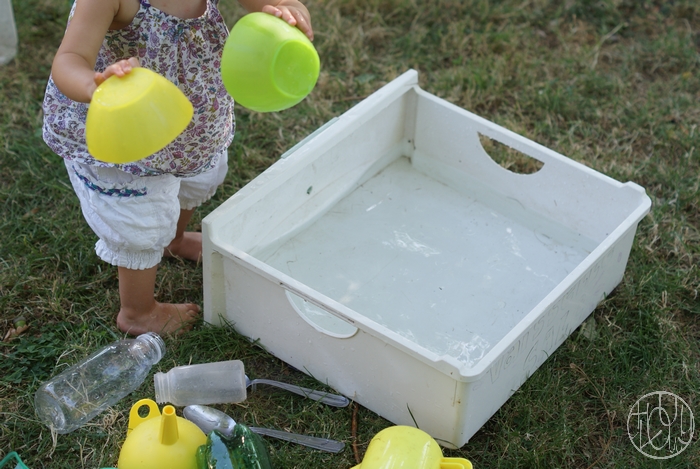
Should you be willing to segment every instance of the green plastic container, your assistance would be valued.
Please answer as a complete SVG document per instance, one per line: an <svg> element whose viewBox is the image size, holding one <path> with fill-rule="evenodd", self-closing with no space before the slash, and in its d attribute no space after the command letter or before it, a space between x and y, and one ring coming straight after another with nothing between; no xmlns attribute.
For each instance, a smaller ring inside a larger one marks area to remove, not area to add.
<svg viewBox="0 0 700 469"><path fill-rule="evenodd" d="M197 451L197 469L272 469L266 447L261 437L254 433L245 425L237 423L230 437L226 437L216 430L212 431L207 438L206 444L199 447Z"/></svg>
<svg viewBox="0 0 700 469"><path fill-rule="evenodd" d="M23 463L21 459L17 453L13 451L6 455L0 462L0 469L28 469L28 467Z"/></svg>
<svg viewBox="0 0 700 469"><path fill-rule="evenodd" d="M221 76L228 93L241 105L249 109L260 112L271 112L284 110L298 104L311 92L317 81L320 68L320 59L312 43L300 30L281 19L267 13L255 12L244 16L234 25L224 47L221 65Z"/></svg>

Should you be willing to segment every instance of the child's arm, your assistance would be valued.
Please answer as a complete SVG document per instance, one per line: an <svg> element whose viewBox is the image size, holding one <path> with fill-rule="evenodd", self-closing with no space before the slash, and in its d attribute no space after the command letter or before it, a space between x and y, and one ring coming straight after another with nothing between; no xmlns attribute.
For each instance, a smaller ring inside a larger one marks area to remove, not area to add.
<svg viewBox="0 0 700 469"><path fill-rule="evenodd" d="M261 11L281 18L293 26L297 26L312 41L314 36L309 13L306 7L298 0L239 0L239 2L244 8L250 12Z"/></svg>
<svg viewBox="0 0 700 469"><path fill-rule="evenodd" d="M138 60L133 58L128 60L124 60L109 66L103 73L95 73L94 68L97 56L107 31L123 13L120 0L81 0L77 4L74 14L52 63L52 76L56 85L62 93L72 100L82 102L90 102L93 93L99 84L111 75L122 76L130 71L132 67L138 66Z"/></svg>

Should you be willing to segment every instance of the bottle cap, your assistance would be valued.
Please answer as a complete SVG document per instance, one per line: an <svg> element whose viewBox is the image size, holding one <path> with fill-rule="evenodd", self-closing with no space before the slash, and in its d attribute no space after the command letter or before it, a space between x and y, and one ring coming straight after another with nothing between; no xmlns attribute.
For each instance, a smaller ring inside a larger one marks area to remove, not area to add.
<svg viewBox="0 0 700 469"><path fill-rule="evenodd" d="M157 333L149 332L140 335L135 338L137 342L144 344L144 348L143 352L146 357L149 358L152 364L158 363L164 355L166 351L166 347L162 338Z"/></svg>

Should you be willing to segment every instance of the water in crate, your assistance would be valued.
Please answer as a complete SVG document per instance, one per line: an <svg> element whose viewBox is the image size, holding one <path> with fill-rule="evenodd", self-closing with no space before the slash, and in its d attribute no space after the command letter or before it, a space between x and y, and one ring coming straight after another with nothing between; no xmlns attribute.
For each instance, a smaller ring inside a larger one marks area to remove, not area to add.
<svg viewBox="0 0 700 469"><path fill-rule="evenodd" d="M451 356L468 366L474 365L509 331L586 257L596 244L563 227L521 210L507 210L508 203L495 208L492 196L480 198L478 193L470 193L467 185L460 184L458 190L414 169L409 159L400 157L290 238L259 252L256 257L286 274L434 353ZM327 322L340 321L331 317Z"/></svg>

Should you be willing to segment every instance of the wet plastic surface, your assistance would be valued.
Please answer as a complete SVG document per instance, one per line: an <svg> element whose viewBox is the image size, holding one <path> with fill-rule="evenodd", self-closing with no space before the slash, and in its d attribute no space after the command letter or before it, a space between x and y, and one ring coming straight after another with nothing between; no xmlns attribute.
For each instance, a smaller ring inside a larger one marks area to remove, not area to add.
<svg viewBox="0 0 700 469"><path fill-rule="evenodd" d="M414 169L407 158L400 158L341 201L323 216L273 252L257 254L262 261L438 355L450 355L471 367L585 258L596 245L564 227L527 226L527 218L523 223ZM328 331L341 333L345 323L339 320L323 325Z"/></svg>

